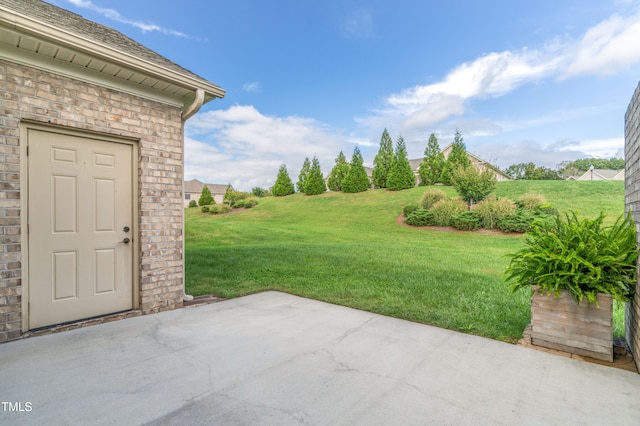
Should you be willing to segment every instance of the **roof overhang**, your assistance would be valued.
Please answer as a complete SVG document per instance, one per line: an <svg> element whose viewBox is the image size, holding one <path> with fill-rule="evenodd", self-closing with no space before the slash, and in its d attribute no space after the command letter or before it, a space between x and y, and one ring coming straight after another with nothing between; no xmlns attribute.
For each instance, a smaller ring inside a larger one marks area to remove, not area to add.
<svg viewBox="0 0 640 426"><path fill-rule="evenodd" d="M0 6L0 59L11 61L64 75L176 106L184 109L194 102L197 90L204 91L204 103L225 96L225 91L216 85L191 74L181 73L90 39L69 32Z"/></svg>

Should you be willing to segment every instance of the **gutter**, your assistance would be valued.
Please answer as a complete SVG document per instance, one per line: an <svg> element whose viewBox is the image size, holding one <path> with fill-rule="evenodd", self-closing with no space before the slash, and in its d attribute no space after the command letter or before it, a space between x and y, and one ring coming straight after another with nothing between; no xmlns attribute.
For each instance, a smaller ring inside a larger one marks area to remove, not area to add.
<svg viewBox="0 0 640 426"><path fill-rule="evenodd" d="M204 103L205 93L203 89L196 89L194 101L183 110L182 114L183 132L184 130L184 125L187 120L198 112ZM183 206L182 229L182 245L183 261L182 265L183 271L182 275L183 277L183 302L192 301L194 296L186 294L186 277L185 254L186 254L185 247L186 244L185 239L185 227L184 208ZM181 201L184 205L184 195L185 191L184 184L184 166L182 167L182 199ZM184 165L184 143L182 145L182 160Z"/></svg>

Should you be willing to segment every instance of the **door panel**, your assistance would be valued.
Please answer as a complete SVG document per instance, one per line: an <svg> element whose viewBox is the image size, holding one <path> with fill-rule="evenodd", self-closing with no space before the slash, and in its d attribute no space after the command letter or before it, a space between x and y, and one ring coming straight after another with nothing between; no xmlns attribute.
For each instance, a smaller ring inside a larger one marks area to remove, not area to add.
<svg viewBox="0 0 640 426"><path fill-rule="evenodd" d="M28 129L28 155L29 293L29 329L131 309L133 305L133 245L123 243L123 238L133 236L123 231L125 227L133 228L133 211L132 198L133 178L132 163L133 149L132 145L35 129Z"/></svg>

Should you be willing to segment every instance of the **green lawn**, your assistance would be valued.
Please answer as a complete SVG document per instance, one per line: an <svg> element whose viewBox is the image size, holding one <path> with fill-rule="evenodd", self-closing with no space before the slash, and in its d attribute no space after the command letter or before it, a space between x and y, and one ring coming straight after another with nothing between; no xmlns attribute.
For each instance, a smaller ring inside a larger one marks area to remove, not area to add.
<svg viewBox="0 0 640 426"><path fill-rule="evenodd" d="M315 299L511 342L519 339L530 318L529 295L524 292L511 294L502 277L509 260L504 256L521 248L523 237L435 231L400 226L395 222L405 204L416 202L426 187L397 192L375 190L357 194L329 193L317 196L294 195L282 198L262 198L255 208L233 214L216 216L201 213L199 209L186 209L186 288L190 295L212 294L229 298L267 290L277 290ZM602 208L613 219L623 212L624 182L516 181L499 184L495 194L516 198L524 192L540 192L560 210L572 209L589 216L596 216ZM451 194L455 194L452 188L443 188Z"/></svg>

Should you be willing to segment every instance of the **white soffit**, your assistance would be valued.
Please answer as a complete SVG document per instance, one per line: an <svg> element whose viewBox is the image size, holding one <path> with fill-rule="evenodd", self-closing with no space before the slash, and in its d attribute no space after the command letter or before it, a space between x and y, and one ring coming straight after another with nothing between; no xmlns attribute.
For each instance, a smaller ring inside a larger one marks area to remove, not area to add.
<svg viewBox="0 0 640 426"><path fill-rule="evenodd" d="M174 70L170 70L120 51L57 29L42 23L0 8L0 59L31 66L88 82L177 106L183 107L193 101L196 89L206 90L205 102L225 95L224 90L213 84L189 75L181 75Z"/></svg>

